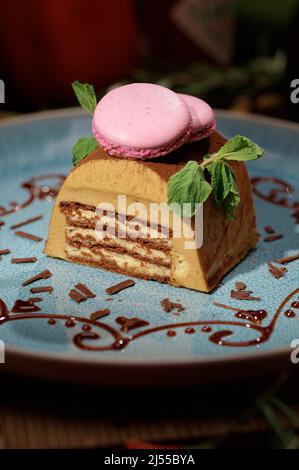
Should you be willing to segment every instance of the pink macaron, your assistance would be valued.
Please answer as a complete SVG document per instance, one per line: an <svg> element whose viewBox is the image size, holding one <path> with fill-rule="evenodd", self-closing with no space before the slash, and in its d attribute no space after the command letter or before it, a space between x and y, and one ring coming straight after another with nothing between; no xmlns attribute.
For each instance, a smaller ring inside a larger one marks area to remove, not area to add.
<svg viewBox="0 0 299 470"><path fill-rule="evenodd" d="M98 104L95 111L92 125L94 134L97 140L111 155L122 156L126 158L145 159L155 158L170 153L188 141L194 129L188 103L181 96L166 88L155 84L135 83L114 89L104 96Z"/></svg>
<svg viewBox="0 0 299 470"><path fill-rule="evenodd" d="M192 132L188 142L198 141L208 137L215 131L216 127L216 122L214 113L211 107L204 101L196 97L189 95L183 94L178 95L183 99L189 108L192 118Z"/></svg>

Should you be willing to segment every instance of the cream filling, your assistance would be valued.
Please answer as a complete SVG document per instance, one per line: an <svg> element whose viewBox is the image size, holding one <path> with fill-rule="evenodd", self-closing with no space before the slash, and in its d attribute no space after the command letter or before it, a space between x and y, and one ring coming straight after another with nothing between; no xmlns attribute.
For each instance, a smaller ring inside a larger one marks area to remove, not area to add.
<svg viewBox="0 0 299 470"><path fill-rule="evenodd" d="M171 262L171 259L169 253L166 253L157 249L150 248L129 240L117 238L118 237L108 238L98 238L95 230L91 229L70 226L66 225L66 236L68 240L84 243L80 237L91 237L94 244L99 243L113 248L118 247L132 252L137 253L142 257L151 258L155 261L160 262Z"/></svg>
<svg viewBox="0 0 299 470"><path fill-rule="evenodd" d="M95 254L89 249L85 247L77 248L66 244L66 253L69 258L75 258L83 262L98 263L105 263L110 262L117 266L120 269L129 273L152 277L152 278L159 277L170 277L171 273L170 269L162 266L158 266L149 262L139 260L130 256L127 254L121 254L102 249L99 253Z"/></svg>
<svg viewBox="0 0 299 470"><path fill-rule="evenodd" d="M155 241L163 242L167 243L169 236L167 227L163 227L163 231L159 230L152 226L149 227L141 221L126 221L120 216L115 218L108 215L102 216L90 210L79 209L73 210L66 214L70 223L73 225L84 222L91 223L95 225L98 224L99 231L102 226L106 224L110 227L114 228L116 233L126 233L126 232L136 238L137 235L142 238L149 238ZM138 230L134 227L138 227Z"/></svg>

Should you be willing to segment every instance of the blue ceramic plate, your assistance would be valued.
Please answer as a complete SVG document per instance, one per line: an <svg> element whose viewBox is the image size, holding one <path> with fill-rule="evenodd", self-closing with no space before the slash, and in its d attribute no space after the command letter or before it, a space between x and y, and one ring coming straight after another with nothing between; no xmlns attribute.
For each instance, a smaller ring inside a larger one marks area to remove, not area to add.
<svg viewBox="0 0 299 470"><path fill-rule="evenodd" d="M258 226L261 238L258 248L226 276L220 286L213 293L207 294L136 279L136 286L116 294L111 302L106 301L105 288L125 279L122 275L48 258L42 252L44 241L36 242L18 237L10 227L29 218L43 214L43 219L19 229L46 239L49 219L53 203L53 190L59 186L59 175L67 175L71 168L71 148L78 137L90 134L90 118L76 110L39 114L0 123L0 221L5 223L0 229L0 250L10 249L11 253L0 258L0 296L10 311L17 300L26 300L31 296L30 287L52 285L54 292L42 294L41 311L34 313L45 317L3 322L0 326L0 336L6 347L6 364L0 368L38 376L92 383L130 385L186 383L220 379L244 372L264 373L270 368L277 367L282 356L288 365L291 342L299 336L298 282L299 260L287 264L281 278L277 279L269 272L268 261L280 269L284 267L273 260L299 252L298 236L299 227L294 216L299 195L299 157L299 127L284 122L223 112L218 112L218 130L228 138L236 134L247 135L267 150L267 157L247 165L254 184ZM98 295L94 298L78 305L67 295L77 282L83 282ZM120 339L119 326L115 321L118 316L138 317L148 321L149 325L122 334ZM92 325L91 337L82 337L82 328L91 312L109 307L111 314L102 320L103 324ZM237 281L243 282L259 301L234 300L229 294ZM164 297L180 303L186 308L178 315L163 312L160 302ZM22 282L46 269L53 273L53 277L22 288ZM259 314L236 318L237 310L265 311L265 318L257 324ZM265 226L270 226L283 238L270 242L265 242ZM11 258L32 257L39 259L35 264L11 264ZM108 350L117 338L124 342L125 348ZM48 325L49 314L61 315L54 325ZM75 317L74 326L68 328L65 324L69 316ZM224 304L236 310L216 306L214 302ZM134 336L134 340L125 344L128 336ZM172 337L167 334L170 329L175 333ZM156 326L166 326L156 332ZM91 350L81 349L82 344Z"/></svg>

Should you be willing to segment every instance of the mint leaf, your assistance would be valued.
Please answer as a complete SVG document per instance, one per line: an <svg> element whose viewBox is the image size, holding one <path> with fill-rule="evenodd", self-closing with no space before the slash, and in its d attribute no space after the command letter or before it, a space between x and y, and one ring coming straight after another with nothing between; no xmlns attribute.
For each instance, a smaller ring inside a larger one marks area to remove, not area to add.
<svg viewBox="0 0 299 470"><path fill-rule="evenodd" d="M227 194L223 202L223 207L226 214L229 219L235 219L235 210L240 202L240 195L233 170L226 164L224 162L224 167L223 172L224 170L227 180Z"/></svg>
<svg viewBox="0 0 299 470"><path fill-rule="evenodd" d="M97 148L98 146L96 139L92 136L88 137L80 138L75 145L72 150L73 160L73 165L76 166L80 163L80 161Z"/></svg>
<svg viewBox="0 0 299 470"><path fill-rule="evenodd" d="M72 83L72 87L77 98L80 104L85 110L91 114L93 114L97 105L97 100L94 88L92 85L85 83L85 84L78 82L80 81L76 81Z"/></svg>
<svg viewBox="0 0 299 470"><path fill-rule="evenodd" d="M228 218L228 219L233 220L236 218L235 215L235 210L237 207L240 201L240 198L236 195L232 193L229 193L229 194L225 200L223 205L224 211L226 214Z"/></svg>
<svg viewBox="0 0 299 470"><path fill-rule="evenodd" d="M234 174L231 168L227 164L220 160L213 162L210 166L209 164L208 170L211 175L211 182L213 191L213 195L216 206L218 209L222 209L227 213L228 218L233 219L235 209L239 203L240 199L239 195L239 191L236 183Z"/></svg>
<svg viewBox="0 0 299 470"><path fill-rule="evenodd" d="M230 160L243 161L256 160L264 155L264 150L256 144L249 139L243 136L237 135L224 144L221 148L215 155L216 158L221 157L221 159Z"/></svg>
<svg viewBox="0 0 299 470"><path fill-rule="evenodd" d="M181 171L175 174L169 179L168 186L168 204L178 203L181 208L181 214L184 216L192 217L197 211L196 203L203 203L208 198L212 191L211 185L205 180L204 171L195 161L189 161ZM187 203L190 203L190 208L183 205Z"/></svg>
<svg viewBox="0 0 299 470"><path fill-rule="evenodd" d="M229 190L229 184L230 186L229 178L226 171L224 163L220 160L213 162L208 168L209 173L210 171L211 177L211 182L213 190L213 194L216 205L218 209L219 209L224 200L228 194Z"/></svg>
<svg viewBox="0 0 299 470"><path fill-rule="evenodd" d="M196 203L204 202L212 192L215 202L217 208L224 210L230 220L235 218L235 210L241 200L234 173L226 161L245 161L258 159L264 155L263 149L249 139L243 136L237 135L224 144L216 153L203 156L203 161L199 164L195 161L188 162L184 169L171 177L168 183L168 198L169 204L174 203L179 203L184 215L194 215L196 211ZM211 184L205 180L205 169L207 169L211 176ZM191 209L188 214L186 212L187 208L184 208L184 203L191 203Z"/></svg>

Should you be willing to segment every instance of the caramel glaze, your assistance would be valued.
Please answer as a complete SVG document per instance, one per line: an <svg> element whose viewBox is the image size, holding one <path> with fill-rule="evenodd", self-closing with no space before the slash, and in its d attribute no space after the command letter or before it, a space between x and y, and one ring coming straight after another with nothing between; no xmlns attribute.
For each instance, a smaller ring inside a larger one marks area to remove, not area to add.
<svg viewBox="0 0 299 470"><path fill-rule="evenodd" d="M28 196L26 200L21 203L18 203L15 201L10 202L9 207L0 206L0 215L1 217L18 211L28 206L36 199L44 200L45 199L51 199L55 198L58 194L60 188L65 179L65 176L57 174L49 174L47 175L37 176L26 182L22 183L21 187L28 191ZM43 186L38 185L38 182L46 180L51 180L53 179L58 180L58 185L52 186Z"/></svg>
<svg viewBox="0 0 299 470"><path fill-rule="evenodd" d="M212 325L224 328L209 335L209 340L215 344L222 346L237 347L255 346L266 342L271 336L281 313L293 297L299 293L299 287L284 299L276 311L270 324L266 326L250 322L224 321L203 321L176 323L158 326L145 329L131 336L126 337L110 325L94 320L81 317L56 314L18 314L10 315L6 305L0 298L0 325L4 324L8 322L29 319L63 320L66 322L74 322L88 325L92 328L97 328L106 332L111 336L112 342L107 345L92 345L91 341L100 339L100 335L91 329L90 331L84 331L76 334L73 339L74 344L80 349L90 351L105 351L122 349L132 342L142 337L162 331L173 331L179 328L192 328L199 326L211 328ZM250 340L236 341L225 339L235 334L230 327L245 328L257 333L257 337Z"/></svg>

